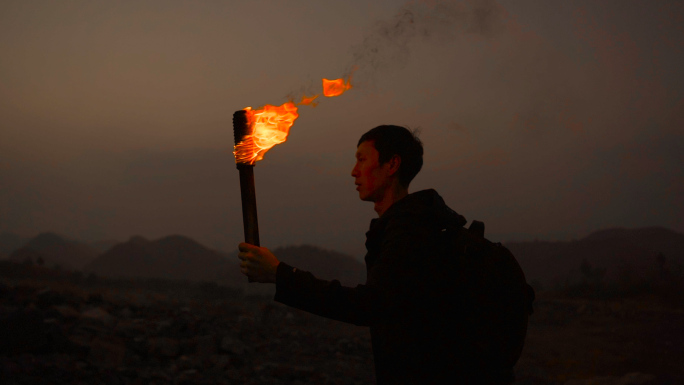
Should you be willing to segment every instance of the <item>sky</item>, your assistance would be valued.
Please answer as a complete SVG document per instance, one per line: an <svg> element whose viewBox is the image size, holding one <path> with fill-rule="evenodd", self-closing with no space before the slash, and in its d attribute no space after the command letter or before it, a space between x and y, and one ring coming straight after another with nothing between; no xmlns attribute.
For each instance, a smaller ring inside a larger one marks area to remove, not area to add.
<svg viewBox="0 0 684 385"><path fill-rule="evenodd" d="M268 248L308 243L362 257L369 220L376 216L372 203L359 201L351 175L358 137L379 124L396 124L419 130L425 149L423 169L409 187L411 192L433 187L460 215L486 222L488 237L495 241L576 239L603 228L662 226L684 233L684 61L684 1L583 0L415 1L159 1L4 1L0 5L0 229L29 237L48 230L87 242L105 239L125 241L135 234L154 239L173 234L187 235L212 248L234 252L243 235L238 174L233 156L232 113L247 106L278 105L304 94L320 93L321 79L352 75L352 89L337 98L321 98L318 107L302 106L287 142L272 148L254 168L261 243Z"/></svg>

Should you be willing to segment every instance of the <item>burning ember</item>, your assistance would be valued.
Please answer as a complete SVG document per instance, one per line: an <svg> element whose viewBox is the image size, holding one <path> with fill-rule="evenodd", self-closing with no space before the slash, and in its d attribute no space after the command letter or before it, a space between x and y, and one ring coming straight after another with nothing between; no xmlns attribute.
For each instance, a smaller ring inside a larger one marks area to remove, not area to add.
<svg viewBox="0 0 684 385"><path fill-rule="evenodd" d="M234 153L237 163L252 164L259 160L263 159L264 154L275 145L285 142L289 133L290 128L298 117L297 108L294 103L288 102L280 106L267 105L257 110L252 110L250 106L245 109L248 121L248 131L234 148Z"/></svg>
<svg viewBox="0 0 684 385"><path fill-rule="evenodd" d="M312 107L316 107L318 104L318 102L313 101L320 95L313 95L315 96L308 97L304 95L302 98L302 100L296 105L311 105Z"/></svg>
<svg viewBox="0 0 684 385"><path fill-rule="evenodd" d="M298 105L309 105L314 107L318 104L317 100L319 94L308 97L304 95L299 103L288 102L280 106L266 105L260 109L254 110L250 107L245 108L247 121L247 130L235 138L241 138L234 148L235 159L237 164L254 165L256 161L263 159L265 153L274 146L286 141L290 129L298 117ZM351 88L350 77L346 81L342 79L331 80L323 78L323 95L327 97L338 96Z"/></svg>
<svg viewBox="0 0 684 385"><path fill-rule="evenodd" d="M346 91L351 88L350 80L349 78L346 82L342 79L328 80L330 79L322 79L323 85L323 92L324 96L329 97L339 96Z"/></svg>

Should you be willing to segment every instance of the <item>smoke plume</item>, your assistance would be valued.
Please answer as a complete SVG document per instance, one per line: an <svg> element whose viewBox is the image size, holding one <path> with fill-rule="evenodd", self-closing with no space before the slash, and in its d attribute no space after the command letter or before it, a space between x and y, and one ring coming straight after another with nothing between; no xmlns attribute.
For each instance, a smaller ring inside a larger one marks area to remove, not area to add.
<svg viewBox="0 0 684 385"><path fill-rule="evenodd" d="M442 43L455 40L464 35L472 34L487 38L493 37L503 30L504 13L499 5L493 0L471 1L410 1L390 19L380 20L366 33L362 42L352 48L352 60L346 69L345 76L353 75L355 86L368 81L372 82L377 72L400 68L406 64L410 56L412 45L418 42L431 40Z"/></svg>

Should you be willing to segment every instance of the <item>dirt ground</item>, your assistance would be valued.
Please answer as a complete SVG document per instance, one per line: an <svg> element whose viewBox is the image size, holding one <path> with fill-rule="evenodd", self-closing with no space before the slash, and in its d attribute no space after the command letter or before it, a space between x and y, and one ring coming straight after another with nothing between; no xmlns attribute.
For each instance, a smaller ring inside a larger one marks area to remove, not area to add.
<svg viewBox="0 0 684 385"><path fill-rule="evenodd" d="M535 312L531 319L525 349L516 369L519 384L643 384L684 384L684 310L653 298L646 297L630 299L594 300L572 300L556 299L543 295L535 302Z"/></svg>
<svg viewBox="0 0 684 385"><path fill-rule="evenodd" d="M17 353L6 345L0 356L0 383L13 384L57 383L174 384L374 384L373 361L368 329L325 319L276 303L268 296L218 291L215 286L184 286L164 285L163 290L151 291L128 285L100 283L88 288L56 282L13 282L0 286L0 325L14 329L23 319L33 322L24 331L33 344L29 348L16 330L0 330L0 334L16 337ZM517 384L606 385L684 384L684 309L648 297L609 300L563 299L539 292L524 351L516 368ZM35 341L34 335L44 335L49 341Z"/></svg>

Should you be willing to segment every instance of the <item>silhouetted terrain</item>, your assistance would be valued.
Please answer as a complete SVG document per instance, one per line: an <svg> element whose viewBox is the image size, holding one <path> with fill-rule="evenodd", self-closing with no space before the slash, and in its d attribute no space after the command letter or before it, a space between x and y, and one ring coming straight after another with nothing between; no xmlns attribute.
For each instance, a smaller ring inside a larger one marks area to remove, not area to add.
<svg viewBox="0 0 684 385"><path fill-rule="evenodd" d="M91 247L98 251L99 253L103 253L107 251L121 242L115 240L109 239L105 239L107 240L102 240L94 242L90 242L89 245Z"/></svg>
<svg viewBox="0 0 684 385"><path fill-rule="evenodd" d="M0 383L7 384L244 384L374 384L373 361L368 329L321 318L274 302L271 297L251 296L238 289L210 283L156 279L112 279L10 261L0 262ZM650 296L622 299L599 300L587 298L567 298L558 293L541 292L535 304L522 357L516 367L517 384L562 385L647 385L683 383L684 308Z"/></svg>
<svg viewBox="0 0 684 385"><path fill-rule="evenodd" d="M580 240L561 242L538 241L530 242L510 242L506 244L519 261L528 279L537 289L562 288L587 281L600 281L605 285L632 285L653 279L670 280L684 275L684 235L664 228L654 227L635 229L608 229L595 232ZM187 237L176 235L152 241L133 236L128 242L118 243L109 239L87 245L52 233L43 233L27 241L11 233L1 233L0 238L0 257L5 249L6 256L15 261L29 260L64 269L82 270L110 277L139 277L218 281L241 288L247 280L239 273L237 252L230 254L208 248ZM321 279L339 279L343 285L352 286L365 282L365 267L362 262L346 255L308 245L277 248L273 250L278 258L301 269L310 271Z"/></svg>
<svg viewBox="0 0 684 385"><path fill-rule="evenodd" d="M133 237L127 242L116 245L90 263L84 268L85 272L92 272L102 276L129 278L156 278L198 280L213 280L217 278L217 271L223 271L230 261L218 253L203 246L189 238L178 235L173 235L153 241L150 241L142 237Z"/></svg>
<svg viewBox="0 0 684 385"><path fill-rule="evenodd" d="M670 276L681 276L684 271L684 235L664 228L654 227L634 229L610 229L595 232L580 240L567 242L510 242L505 244L515 255L522 267L528 280L544 288L556 288L580 282L593 272L607 284L629 284L651 279L657 276L666 279Z"/></svg>
<svg viewBox="0 0 684 385"><path fill-rule="evenodd" d="M196 281L216 281L230 286L241 287L247 283L247 278L239 272L239 261L236 255L232 256L205 247L190 238L175 235L152 241L140 237L133 237L127 242L116 245L97 258L83 270L87 273L94 273L102 276L124 278L151 278L176 279ZM307 245L278 248L273 251L278 258L302 269L310 271L318 277L325 279L338 279L347 284L354 285L365 282L365 267L353 258L342 254Z"/></svg>
<svg viewBox="0 0 684 385"><path fill-rule="evenodd" d="M42 263L48 266L57 266L61 268L79 270L96 258L98 254L96 250L85 244L75 241L67 239L54 233L47 232L42 233L31 239L20 248L12 252L10 256L10 260L21 262L27 260L37 263Z"/></svg>
<svg viewBox="0 0 684 385"><path fill-rule="evenodd" d="M16 262L24 262L63 269L96 274L103 277L118 278L149 278L215 282L234 287L244 289L251 293L269 295L273 293L273 287L248 285L247 278L240 273L237 251L231 254L208 248L190 238L179 235L174 235L155 240L148 240L139 236L133 236L129 241L119 243L112 240L104 240L87 244L74 241L53 233L43 233L29 240L25 240L10 233L3 233L0 242L1 249L12 251L11 258L8 254L6 258ZM324 279L338 279L344 284L350 286L365 282L365 266L356 259L343 254L308 245L276 248L272 251L282 260L302 269L310 271L318 277ZM3 255L0 251L0 261Z"/></svg>
<svg viewBox="0 0 684 385"><path fill-rule="evenodd" d="M278 248L272 251L279 259L299 269L311 272L318 278L328 280L338 279L342 285L353 287L366 282L366 270L365 265L352 257L344 254L319 248L314 246L307 245Z"/></svg>
<svg viewBox="0 0 684 385"><path fill-rule="evenodd" d="M70 384L74 383L155 384L373 384L373 364L368 329L313 316L272 301L273 285L249 284L239 270L237 256L206 248L190 238L176 235L150 241L138 236L109 248L82 271L53 267L48 256L82 255L80 244L49 233L38 236L13 252L13 259L0 261L0 384ZM647 385L684 383L684 350L684 277L682 273L682 235L662 228L603 230L574 242L520 242L507 244L521 263L529 280L540 282L525 348L516 369L518 384L567 385ZM351 257L305 244L272 250L282 260L325 279L338 279L350 287L365 281L365 266Z"/></svg>
<svg viewBox="0 0 684 385"><path fill-rule="evenodd" d="M0 260L0 384L152 384L287 384L296 383L335 384L373 384L373 366L368 329L323 319L273 302L271 298L245 295L241 290L211 283L154 279L112 279L21 263Z"/></svg>

